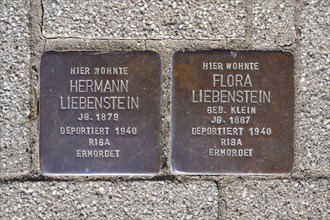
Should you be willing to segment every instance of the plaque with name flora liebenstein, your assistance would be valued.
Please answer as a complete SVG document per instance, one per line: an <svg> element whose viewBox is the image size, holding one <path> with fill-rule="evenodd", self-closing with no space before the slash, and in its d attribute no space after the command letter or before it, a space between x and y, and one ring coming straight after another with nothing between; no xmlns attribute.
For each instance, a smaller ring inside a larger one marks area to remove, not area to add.
<svg viewBox="0 0 330 220"><path fill-rule="evenodd" d="M157 173L160 168L160 160L161 148L160 144L161 130L161 117L160 113L161 97L161 68L159 54L149 51L141 51L139 52L114 52L110 53L96 52L46 52L41 58L40 85L40 163L42 173L46 175L151 175Z"/></svg>
<svg viewBox="0 0 330 220"><path fill-rule="evenodd" d="M294 71L293 56L290 52L266 51L214 51L176 52L173 59L171 110L171 169L176 173L195 175L202 174L210 175L219 174L282 174L289 173L293 170L294 147Z"/></svg>

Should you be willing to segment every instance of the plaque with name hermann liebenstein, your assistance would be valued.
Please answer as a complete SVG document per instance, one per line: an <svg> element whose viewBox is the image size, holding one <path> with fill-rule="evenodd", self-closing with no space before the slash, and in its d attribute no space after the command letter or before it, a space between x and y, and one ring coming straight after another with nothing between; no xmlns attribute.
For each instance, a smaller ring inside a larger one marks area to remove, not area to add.
<svg viewBox="0 0 330 220"><path fill-rule="evenodd" d="M160 160L161 148L160 144L161 124L160 106L161 102L161 71L160 58L157 53L149 51L139 52L114 52L110 53L96 52L47 52L42 56L40 78L40 163L42 173L46 175L151 175L157 173L160 168Z"/></svg>
<svg viewBox="0 0 330 220"><path fill-rule="evenodd" d="M191 175L204 174L208 175L225 174L237 174L241 175L254 174L280 174L289 173L293 170L294 147L294 71L293 56L290 52L264 51L220 51L216 51L175 52L173 59L171 110L171 165L173 172Z"/></svg>

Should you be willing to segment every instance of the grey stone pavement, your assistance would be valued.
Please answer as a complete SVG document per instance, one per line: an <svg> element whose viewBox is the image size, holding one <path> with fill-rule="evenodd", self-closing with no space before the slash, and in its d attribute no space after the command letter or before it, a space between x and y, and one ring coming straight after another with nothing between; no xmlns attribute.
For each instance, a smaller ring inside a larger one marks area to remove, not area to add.
<svg viewBox="0 0 330 220"><path fill-rule="evenodd" d="M329 187L330 161L330 91L330 2L326 0L316 0L278 1L274 0L176 1L171 0L157 1L113 1L99 0L91 1L47 0L1 0L0 5L0 208L0 219L186 219L330 219L330 191ZM293 52L295 59L295 158L294 172L288 175L268 176L176 176L171 173L168 161L170 125L169 109L171 56L178 49L283 50ZM125 51L147 49L157 51L162 59L163 84L162 171L154 178L97 177L93 178L47 178L42 176L39 169L38 140L38 76L40 57L44 51L59 50L78 50Z"/></svg>
<svg viewBox="0 0 330 220"><path fill-rule="evenodd" d="M200 181L189 181L185 183L173 183L165 181L122 182L114 183L101 181L93 182L56 182L47 181L43 182L10 182L3 184L0 190L2 197L0 198L1 206L0 210L2 218L9 219L33 219L37 218L46 219L91 219L175 219L179 218L184 219L195 219L202 216L206 219L215 219L218 214L218 191L215 183Z"/></svg>

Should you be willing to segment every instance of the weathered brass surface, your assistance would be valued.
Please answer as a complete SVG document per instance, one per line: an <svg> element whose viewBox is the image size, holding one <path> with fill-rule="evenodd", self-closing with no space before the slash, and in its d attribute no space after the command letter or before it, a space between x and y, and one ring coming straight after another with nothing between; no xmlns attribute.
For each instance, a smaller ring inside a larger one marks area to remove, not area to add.
<svg viewBox="0 0 330 220"><path fill-rule="evenodd" d="M159 172L160 167L160 151L161 117L160 113L161 93L161 71L160 58L158 54L150 51L142 52L127 52L107 53L85 52L48 52L43 55L41 63L40 84L40 161L43 174L48 175L149 175Z"/></svg>
<svg viewBox="0 0 330 220"><path fill-rule="evenodd" d="M171 117L171 165L174 172L189 174L262 174L290 173L293 169L294 147L294 75L293 54L285 52L257 51L206 51L186 52L178 51L174 56L172 79Z"/></svg>

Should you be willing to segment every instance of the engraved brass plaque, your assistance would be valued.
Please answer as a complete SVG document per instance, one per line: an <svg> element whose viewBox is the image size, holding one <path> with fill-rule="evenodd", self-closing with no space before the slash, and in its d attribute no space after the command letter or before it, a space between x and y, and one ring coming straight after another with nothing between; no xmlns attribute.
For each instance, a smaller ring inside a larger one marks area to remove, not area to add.
<svg viewBox="0 0 330 220"><path fill-rule="evenodd" d="M293 54L285 52L257 51L206 51L184 52L175 52L172 77L171 138L171 165L174 173L193 174L266 174L289 173L293 170L294 146L294 75Z"/></svg>
<svg viewBox="0 0 330 220"><path fill-rule="evenodd" d="M40 85L40 160L42 173L46 175L151 175L157 173L160 168L160 159L161 149L160 145L161 123L160 107L161 101L161 71L160 58L157 53L148 51L140 52L118 52L108 53L86 52L48 52L43 55L41 62Z"/></svg>

